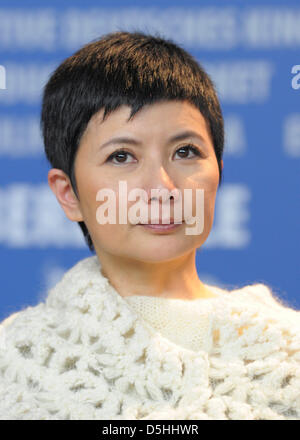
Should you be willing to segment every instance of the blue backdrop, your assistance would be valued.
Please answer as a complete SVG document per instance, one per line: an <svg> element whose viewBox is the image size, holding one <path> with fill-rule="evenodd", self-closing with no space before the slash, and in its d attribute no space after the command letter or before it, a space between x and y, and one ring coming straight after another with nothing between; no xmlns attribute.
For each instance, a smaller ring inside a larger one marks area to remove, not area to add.
<svg viewBox="0 0 300 440"><path fill-rule="evenodd" d="M216 84L224 114L226 137L224 159L224 182L217 195L214 225L208 240L197 254L197 269L201 280L230 288L256 282L263 282L271 286L276 294L293 307L300 308L299 275L299 231L300 87L300 9L298 1L191 1L91 1L0 1L0 132L0 256L1 278L0 320L27 305L33 305L44 298L47 291L75 262L90 255L78 226L67 219L47 184L48 163L45 158L39 127L42 88L50 74L59 63L82 45L105 33L117 30L138 30L160 33L180 44L194 55L207 70Z"/></svg>

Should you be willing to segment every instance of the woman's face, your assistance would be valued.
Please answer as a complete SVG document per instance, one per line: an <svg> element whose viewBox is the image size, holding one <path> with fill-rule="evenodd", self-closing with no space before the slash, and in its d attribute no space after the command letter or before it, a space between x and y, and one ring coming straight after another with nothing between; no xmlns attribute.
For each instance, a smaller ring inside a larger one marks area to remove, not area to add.
<svg viewBox="0 0 300 440"><path fill-rule="evenodd" d="M123 106L113 112L102 122L103 110L93 116L89 122L80 143L74 166L79 199L79 209L93 241L97 254L105 253L115 256L148 262L156 262L174 259L198 248L205 242L213 225L215 200L219 179L219 169L208 127L199 110L186 101L163 101L145 106L128 122L131 107ZM138 213L148 214L147 221L143 217L142 224L157 219L157 215L151 216L151 204L159 209L159 221L166 217L161 208L166 205L169 198L150 200L152 189L162 189L169 192L176 190L174 199L170 201L170 218L175 216L175 203L178 209L181 197L180 217L176 217L177 221L183 220L182 224L171 230L160 232L138 224L138 220L129 219L129 213L138 202L141 209ZM188 205L193 216L203 216L204 226L202 233L188 235L186 228L195 228L195 224L191 226L184 222L188 214L184 207L185 189L189 189L192 196ZM99 222L97 210L104 203L112 208L115 204L115 224ZM116 200L108 203L108 199L96 200L97 192L104 189L112 190ZM132 189L140 189L145 191L145 197L129 201L128 196ZM127 219L124 225L119 223L119 210L127 208ZM119 193L119 181L126 183L127 198ZM180 139L169 141L175 136L187 131L196 133ZM203 206L196 197L196 190L204 190L204 199ZM118 141L107 143L117 137L130 138L133 142ZM123 208L118 205L121 200Z"/></svg>

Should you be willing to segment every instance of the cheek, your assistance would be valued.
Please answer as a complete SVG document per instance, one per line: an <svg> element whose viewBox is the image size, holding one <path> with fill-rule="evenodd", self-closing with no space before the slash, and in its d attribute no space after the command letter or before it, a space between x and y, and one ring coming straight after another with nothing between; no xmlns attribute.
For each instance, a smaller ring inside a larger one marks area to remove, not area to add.
<svg viewBox="0 0 300 440"><path fill-rule="evenodd" d="M113 180L110 178L104 179L102 176L101 183L99 178L96 184L94 181L89 190L92 195L89 212L93 214L93 218L91 221L94 231L99 239L104 243L109 243L114 246L114 243L120 243L124 237L125 240L128 229L128 217L125 218L125 224L122 222L124 218L124 213L128 213L128 207L135 202L127 202L128 190L123 193L118 179ZM102 191L104 190L102 200L96 200L96 195L100 196ZM121 222L119 224L120 212L121 211ZM102 223L100 218L104 219Z"/></svg>
<svg viewBox="0 0 300 440"><path fill-rule="evenodd" d="M80 201L80 205L81 211L83 215L84 221L91 235L98 234L100 225L97 221L97 208L104 202L97 201L96 197L99 190L106 187L106 183L101 182L99 178L93 170L89 170L89 174L88 172L83 173L83 170L81 169L77 176L77 182Z"/></svg>
<svg viewBox="0 0 300 440"><path fill-rule="evenodd" d="M215 197L218 188L219 178L219 173L217 165L212 164L203 170L203 172L199 172L188 179L187 180L185 187L190 188L194 191L198 189L204 190L204 197L206 201L209 201Z"/></svg>
<svg viewBox="0 0 300 440"><path fill-rule="evenodd" d="M95 211L99 205L104 202L97 201L97 194L102 190L104 195L105 190L113 191L114 194L116 194L116 199L118 196L118 182L114 182L110 179L100 174L98 170L95 171L91 170L90 173L86 173L86 177L82 183L81 187L83 196L83 201L88 210L91 211L91 210Z"/></svg>
<svg viewBox="0 0 300 440"><path fill-rule="evenodd" d="M204 171L198 173L189 179L188 183L186 186L193 189L193 215L197 217L204 217L204 228L205 230L204 235L207 236L212 226L214 217L215 203L216 195L218 187L219 178L219 174L217 164L212 163L211 166L207 166ZM196 197L196 190L204 190L203 196Z"/></svg>
<svg viewBox="0 0 300 440"><path fill-rule="evenodd" d="M204 196L205 212L205 216L210 223L212 223L214 214L215 204L216 195L218 187L218 175L214 175L209 179L207 181L205 187Z"/></svg>

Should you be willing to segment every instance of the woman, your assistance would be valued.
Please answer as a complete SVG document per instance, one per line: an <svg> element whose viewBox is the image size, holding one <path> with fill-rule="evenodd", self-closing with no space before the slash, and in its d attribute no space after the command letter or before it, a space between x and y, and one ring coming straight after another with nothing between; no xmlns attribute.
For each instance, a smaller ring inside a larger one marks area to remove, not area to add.
<svg viewBox="0 0 300 440"><path fill-rule="evenodd" d="M216 191L222 180L224 135L221 109L211 80L194 58L171 41L138 32L115 32L85 46L62 63L51 76L44 90L42 113L42 125L46 154L52 166L48 176L49 184L68 219L79 223L88 244L95 255L78 262L49 293L45 302L16 313L2 324L0 367L0 415L5 419L300 419L300 367L299 312L281 303L266 285L256 284L229 291L202 282L198 277L195 264L196 250L206 241L213 224Z"/></svg>

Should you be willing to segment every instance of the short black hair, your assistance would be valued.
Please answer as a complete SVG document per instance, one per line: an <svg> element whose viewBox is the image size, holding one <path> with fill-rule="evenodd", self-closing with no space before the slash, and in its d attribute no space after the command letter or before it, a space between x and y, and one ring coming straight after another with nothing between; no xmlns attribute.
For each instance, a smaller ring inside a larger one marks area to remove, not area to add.
<svg viewBox="0 0 300 440"><path fill-rule="evenodd" d="M152 35L139 31L120 31L107 34L85 45L61 63L51 75L43 90L41 118L41 127L46 155L52 167L63 170L70 179L74 192L78 198L74 169L74 162L81 138L91 117L97 112L104 108L103 120L112 112L122 105L128 105L131 109L129 120L145 105L162 100L186 100L198 108L208 124L219 168L219 186L222 181L222 169L221 165L224 143L224 123L221 109L213 81L192 55L171 40L164 38L159 34ZM84 222L78 222L90 250L95 250L88 230Z"/></svg>

